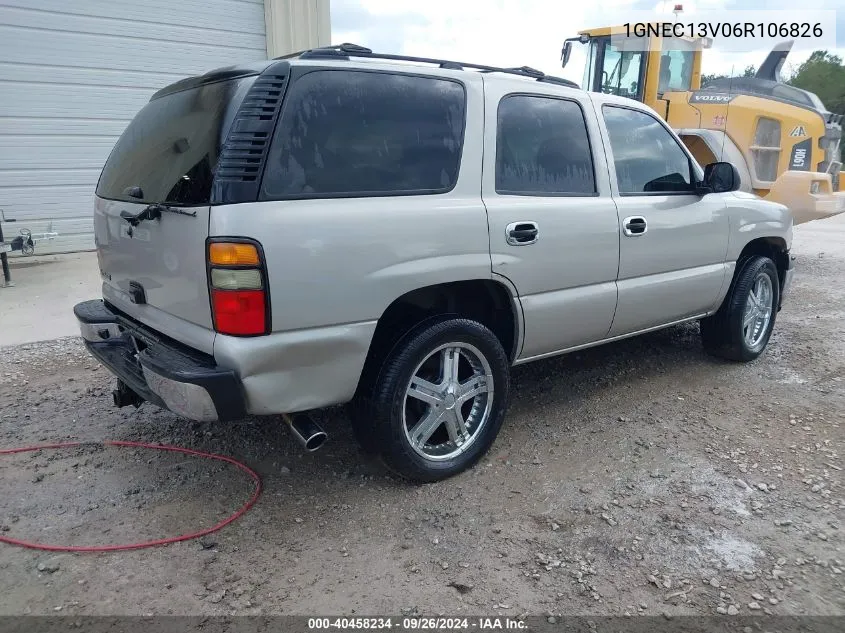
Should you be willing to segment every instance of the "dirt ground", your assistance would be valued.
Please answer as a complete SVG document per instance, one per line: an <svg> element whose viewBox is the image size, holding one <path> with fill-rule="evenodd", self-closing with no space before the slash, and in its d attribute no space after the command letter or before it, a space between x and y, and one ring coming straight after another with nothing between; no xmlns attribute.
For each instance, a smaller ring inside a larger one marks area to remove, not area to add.
<svg viewBox="0 0 845 633"><path fill-rule="evenodd" d="M227 425L191 423L148 405L136 410L111 407L112 378L71 338L0 349L0 449L58 441L115 439L163 443L226 454L246 462L262 475L265 489L257 505L239 521L204 539L151 549L107 554L53 554L0 545L0 614L491 614L649 614L845 614L843 458L845 399L845 222L838 219L798 227L794 248L799 272L766 354L750 365L721 363L702 354L695 323L516 369L512 405L503 430L491 452L476 468L446 482L424 486L404 484L358 452L341 409L320 414L331 439L321 451L307 456L275 419L251 419ZM88 544L144 540L197 530L233 512L251 494L251 480L228 464L138 449L92 447L0 456L0 530L3 535L49 543Z"/></svg>

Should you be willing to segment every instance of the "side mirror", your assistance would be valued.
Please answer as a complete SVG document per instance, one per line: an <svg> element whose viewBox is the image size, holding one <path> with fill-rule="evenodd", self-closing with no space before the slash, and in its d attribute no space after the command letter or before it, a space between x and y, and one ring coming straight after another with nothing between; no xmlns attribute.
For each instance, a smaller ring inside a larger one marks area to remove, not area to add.
<svg viewBox="0 0 845 633"><path fill-rule="evenodd" d="M582 44L586 44L590 42L591 38L590 34L582 34L577 37L569 38L564 41L561 53L561 66L565 68L570 58L572 50L572 44L575 40Z"/></svg>
<svg viewBox="0 0 845 633"><path fill-rule="evenodd" d="M731 192L739 189L741 184L741 178L738 170L733 164L726 162L716 162L707 165L704 170L704 176L697 188L699 194Z"/></svg>
<svg viewBox="0 0 845 633"><path fill-rule="evenodd" d="M567 64L571 55L572 49L572 42L567 40L564 43L562 51L562 67L565 67Z"/></svg>

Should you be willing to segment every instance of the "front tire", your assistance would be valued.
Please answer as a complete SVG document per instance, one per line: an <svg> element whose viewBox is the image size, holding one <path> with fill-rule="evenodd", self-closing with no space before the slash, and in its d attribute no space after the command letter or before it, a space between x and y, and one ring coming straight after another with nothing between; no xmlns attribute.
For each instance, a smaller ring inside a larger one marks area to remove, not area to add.
<svg viewBox="0 0 845 633"><path fill-rule="evenodd" d="M508 358L497 337L481 323L465 319L449 319L419 326L402 338L385 359L369 394L359 405L357 424L367 423L369 448L375 448L387 466L402 477L421 482L430 482L445 479L472 466L487 452L500 430L507 406L510 381Z"/></svg>
<svg viewBox="0 0 845 633"><path fill-rule="evenodd" d="M777 269L770 257L754 256L740 263L740 268L733 281L728 294L718 312L712 316L701 320L701 333L703 346L708 353L730 360L748 362L760 356L767 346L776 318L780 287Z"/></svg>

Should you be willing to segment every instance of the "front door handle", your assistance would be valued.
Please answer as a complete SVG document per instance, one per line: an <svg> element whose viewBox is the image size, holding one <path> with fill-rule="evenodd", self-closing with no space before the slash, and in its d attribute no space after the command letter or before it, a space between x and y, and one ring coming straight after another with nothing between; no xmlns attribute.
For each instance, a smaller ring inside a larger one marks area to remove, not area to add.
<svg viewBox="0 0 845 633"><path fill-rule="evenodd" d="M631 216L623 219L623 231L626 236L637 236L645 234L647 231L647 223L645 218L641 216Z"/></svg>
<svg viewBox="0 0 845 633"><path fill-rule="evenodd" d="M506 240L509 245L520 246L533 244L537 242L539 234L539 228L536 222L530 221L509 223L506 228Z"/></svg>

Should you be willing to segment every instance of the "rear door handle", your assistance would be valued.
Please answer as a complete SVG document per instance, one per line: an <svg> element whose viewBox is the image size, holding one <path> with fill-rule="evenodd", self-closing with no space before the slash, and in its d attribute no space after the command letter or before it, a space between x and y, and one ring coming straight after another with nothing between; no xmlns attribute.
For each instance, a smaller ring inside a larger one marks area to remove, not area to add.
<svg viewBox="0 0 845 633"><path fill-rule="evenodd" d="M520 246L533 244L537 242L539 235L539 228L536 222L530 221L509 223L506 228L506 240L509 245Z"/></svg>
<svg viewBox="0 0 845 633"><path fill-rule="evenodd" d="M645 218L641 216L631 216L623 219L623 231L626 236L637 236L645 234L647 231L647 223Z"/></svg>

